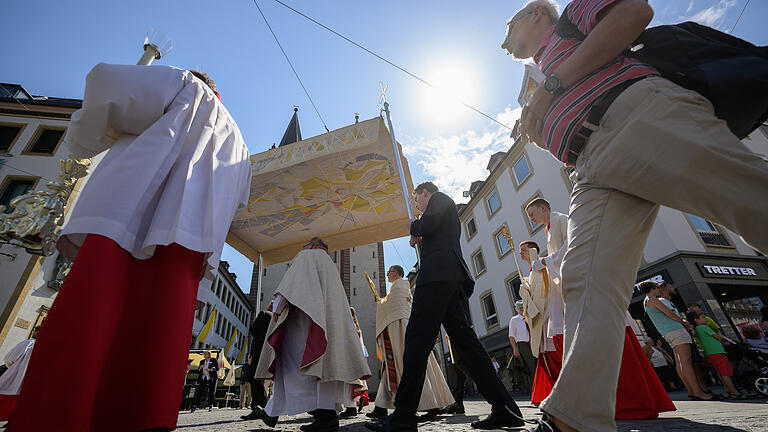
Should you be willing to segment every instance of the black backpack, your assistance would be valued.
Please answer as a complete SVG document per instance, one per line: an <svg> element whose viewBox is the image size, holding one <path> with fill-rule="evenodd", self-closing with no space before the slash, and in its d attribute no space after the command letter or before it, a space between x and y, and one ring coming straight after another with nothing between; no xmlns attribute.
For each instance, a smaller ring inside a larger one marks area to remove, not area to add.
<svg viewBox="0 0 768 432"><path fill-rule="evenodd" d="M717 30L690 21L672 25L664 25L646 29L634 43L623 55L637 59L656 68L663 77L685 88L696 91L707 98L713 104L716 116L726 121L731 131L741 139L759 127L768 117L768 47L758 47L748 42ZM556 24L555 33L563 39L582 40L586 37L568 17L565 10Z"/></svg>

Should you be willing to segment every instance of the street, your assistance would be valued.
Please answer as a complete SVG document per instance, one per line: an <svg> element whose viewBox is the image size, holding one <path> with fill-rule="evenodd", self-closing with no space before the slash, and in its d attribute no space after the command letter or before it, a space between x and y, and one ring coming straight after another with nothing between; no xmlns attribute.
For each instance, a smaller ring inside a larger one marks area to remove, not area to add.
<svg viewBox="0 0 768 432"><path fill-rule="evenodd" d="M744 431L755 432L768 430L768 400L762 399L735 402L697 402L687 400L686 393L670 393L678 411L669 413L662 413L659 419L638 421L622 421L618 423L618 431L625 432L635 431L650 432L688 431L707 432ZM179 414L178 431L197 432L224 431L228 432L251 431L297 431L300 425L310 423L309 415L294 416L280 421L275 429L268 428L260 421L241 421L239 417L248 413L248 410L230 409L215 409L211 412L201 410L191 413L184 411ZM466 415L442 416L434 421L420 425L419 430L426 432L471 431L470 423L488 414L490 407L483 399L472 398L465 401ZM362 432L367 431L363 423L370 420L361 413L356 418L341 420L341 432ZM517 397L517 402L527 420L539 418L540 412L522 397ZM373 408L369 405L363 412L370 412ZM527 428L517 430L532 430L533 426Z"/></svg>

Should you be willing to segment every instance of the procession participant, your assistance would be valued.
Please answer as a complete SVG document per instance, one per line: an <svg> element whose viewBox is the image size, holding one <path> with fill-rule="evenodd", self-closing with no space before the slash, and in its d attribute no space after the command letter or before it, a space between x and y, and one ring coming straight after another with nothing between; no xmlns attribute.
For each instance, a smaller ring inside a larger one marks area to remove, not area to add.
<svg viewBox="0 0 768 432"><path fill-rule="evenodd" d="M467 314L467 298L472 294L474 283L462 255L459 240L461 233L461 227L456 206L452 199L442 192L431 182L423 182L415 188L414 196L417 206L423 213L420 219L414 219L410 225L411 247L421 244L420 268L415 289L411 315L407 326L403 359L403 372L395 399L395 411L381 423L367 423L367 427L375 431L417 430L416 416L426 374L428 358L437 338L442 324L450 337L453 351L465 362L472 378L485 398L492 405L489 418L471 423L473 428L484 429L494 429L502 427L519 427L525 424L520 410L495 371L488 355L471 326Z"/></svg>
<svg viewBox="0 0 768 432"><path fill-rule="evenodd" d="M265 407L268 399L264 380L255 379L255 369L258 363L262 349L271 320L271 313L264 311L260 311L254 319L249 327L249 331L251 338L249 346L249 352L247 361L249 366L247 379L251 382L251 413L240 417L244 420L254 420L259 418L255 410L256 407Z"/></svg>
<svg viewBox="0 0 768 432"><path fill-rule="evenodd" d="M370 403L367 384L366 380L359 379L350 383L350 389L352 393L352 399L354 403L354 406L347 406L345 411L338 416L342 418L350 418L356 416L362 408ZM356 330L361 348L366 358L369 356L367 349L365 346L361 330L354 307L350 307L350 311Z"/></svg>
<svg viewBox="0 0 768 432"><path fill-rule="evenodd" d="M510 319L508 334L511 346L513 347L513 354L508 366L511 370L510 365L518 358L523 369L522 382L518 383L529 393L533 394L532 390L534 374L536 370L536 366L537 360L531 349L531 338L529 328L525 318L524 300L517 300L515 304L516 315Z"/></svg>
<svg viewBox="0 0 768 432"><path fill-rule="evenodd" d="M387 273L387 280L392 284L386 297L382 298L377 305L376 320L376 339L382 362L382 375L376 395L375 408L367 417L382 419L388 415L387 409L393 409L395 397L403 371L403 356L406 331L411 313L411 299L410 284L404 277L404 271L401 266L395 265L390 267ZM441 409L453 404L454 399L433 353L429 352L428 361L425 379L417 411L428 411L420 419L427 420L435 417Z"/></svg>
<svg viewBox="0 0 768 432"><path fill-rule="evenodd" d="M548 269L542 265L538 271L531 265L539 259L539 245L533 241L525 241L520 244L520 255L524 262L529 263L530 275L523 280L520 289L520 293L528 320L530 328L531 351L537 358L536 370L533 381L531 403L538 406L550 393L559 375L562 363L563 313L561 307L561 297L549 275Z"/></svg>
<svg viewBox="0 0 768 432"><path fill-rule="evenodd" d="M192 412L201 407L201 400L204 399L204 404L211 412L214 401L214 396L218 378L219 365L217 359L212 359L210 351L206 350L204 353L204 358L199 362L198 371L199 372L196 385L194 402L190 410Z"/></svg>
<svg viewBox="0 0 768 432"><path fill-rule="evenodd" d="M10 421L10 431L51 430L61 431L175 429L177 421L198 291L205 293L213 281L228 230L238 208L247 204L251 174L248 151L237 125L215 92L215 83L206 74L167 66L96 65L88 75L81 109L74 113L65 140L76 157L93 157L105 151L70 210L57 245L62 256L74 262L40 332L16 410ZM143 351L153 353L153 367L136 367L136 347L126 340L139 340ZM57 361L61 358L78 358L75 362ZM117 382L128 382L131 386L116 387ZM40 415L40 406L46 407L46 415ZM49 391L64 387L68 391Z"/></svg>
<svg viewBox="0 0 768 432"><path fill-rule="evenodd" d="M661 204L718 223L739 234L757 250L768 253L768 225L757 223L768 211L768 201L754 198L768 195L768 168L763 158L748 149L715 114L712 103L696 91L683 88L662 77L655 68L622 54L642 33L653 17L653 11L646 0L574 0L565 7L564 14L585 39L564 39L555 32L559 14L553 0L533 0L520 10L507 24L507 38L502 47L519 58L533 58L546 79L533 93L522 113L520 131L523 138L547 149L559 160L575 167L569 215L568 246L562 266L566 319L563 369L552 393L541 405L547 416L540 430L558 428L565 431L600 432L615 431L615 391L618 380L625 317L643 250ZM601 364L585 370L584 365Z"/></svg>
<svg viewBox="0 0 768 432"><path fill-rule="evenodd" d="M270 325L255 374L256 379L274 379L273 393L264 410L258 407L253 410L263 422L272 428L276 425L279 416L293 415L309 412L314 418L314 423L300 427L302 431L315 432L335 431L339 428L338 414L346 406L353 406L351 383L369 378L370 373L349 308L349 304L337 269L327 252L329 248L321 238L313 238L295 257L276 290L276 296L271 306L274 318Z"/></svg>
<svg viewBox="0 0 768 432"><path fill-rule="evenodd" d="M18 395L26 373L30 358L40 326L38 326L33 329L29 339L23 340L11 349L6 355L4 359L4 364L7 368L0 378L0 420L8 420L11 414L14 410L18 401Z"/></svg>

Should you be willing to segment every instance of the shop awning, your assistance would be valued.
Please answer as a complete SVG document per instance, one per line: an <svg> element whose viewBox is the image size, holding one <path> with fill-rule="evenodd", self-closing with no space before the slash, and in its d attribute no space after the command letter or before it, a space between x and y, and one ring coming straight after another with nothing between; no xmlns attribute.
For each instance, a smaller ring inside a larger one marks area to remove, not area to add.
<svg viewBox="0 0 768 432"><path fill-rule="evenodd" d="M327 242L331 251L377 242L408 235L407 223L408 219L402 188L404 180L410 197L413 186L407 163L398 145L405 179L400 179L390 134L381 117L365 121L251 156L252 176L249 205L235 216L226 242L256 263L261 252L265 266L291 260L312 237L321 237Z"/></svg>

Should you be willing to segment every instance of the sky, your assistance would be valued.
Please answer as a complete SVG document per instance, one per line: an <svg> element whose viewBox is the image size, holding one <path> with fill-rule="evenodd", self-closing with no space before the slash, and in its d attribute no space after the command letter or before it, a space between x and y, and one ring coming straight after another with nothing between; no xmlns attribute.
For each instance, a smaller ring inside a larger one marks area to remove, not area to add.
<svg viewBox="0 0 768 432"><path fill-rule="evenodd" d="M463 101L511 127L521 111L516 101L524 67L501 50L507 19L527 2L518 0L472 2L452 0L366 2L347 0L283 0L291 6L435 85L436 91L271 0L257 0L331 131L352 123L357 111L362 121L379 115L380 80L388 85L387 96L393 116L394 132L409 162L414 184L430 179L459 203L472 181L486 179L488 156L512 146L508 130L456 102ZM173 49L156 63L205 71L214 78L223 101L237 122L251 153L261 152L280 141L296 104L304 139L324 132L323 125L287 64L252 0L229 0L225 2L136 0L128 2L35 0L5 0L0 38L5 42L0 67L0 82L21 84L33 95L82 98L86 73L98 62L133 64L140 58L144 36L151 27L166 33L173 40ZM691 20L730 32L746 3L746 7L732 34L759 45L768 45L768 31L765 26L768 9L766 0L649 0L656 13L651 26ZM386 266L398 264L409 270L417 260L406 239L397 239L384 244ZM223 255L244 291L249 292L253 263L226 245Z"/></svg>

